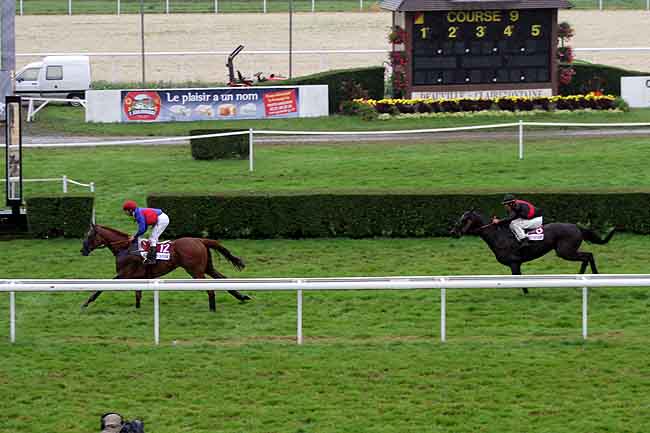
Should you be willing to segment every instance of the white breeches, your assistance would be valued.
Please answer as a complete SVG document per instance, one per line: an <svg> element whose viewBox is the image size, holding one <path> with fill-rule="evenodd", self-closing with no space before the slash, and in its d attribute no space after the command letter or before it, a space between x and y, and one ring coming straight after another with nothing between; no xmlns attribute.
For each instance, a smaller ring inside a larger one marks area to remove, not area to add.
<svg viewBox="0 0 650 433"><path fill-rule="evenodd" d="M154 246L157 245L160 236L169 224L169 217L165 213L161 213L158 217L158 221L152 228L151 234L149 238L150 245Z"/></svg>
<svg viewBox="0 0 650 433"><path fill-rule="evenodd" d="M535 229L543 225L543 217L537 217L532 219L523 219L519 218L512 221L509 226L511 230L519 241L526 237L525 230Z"/></svg>

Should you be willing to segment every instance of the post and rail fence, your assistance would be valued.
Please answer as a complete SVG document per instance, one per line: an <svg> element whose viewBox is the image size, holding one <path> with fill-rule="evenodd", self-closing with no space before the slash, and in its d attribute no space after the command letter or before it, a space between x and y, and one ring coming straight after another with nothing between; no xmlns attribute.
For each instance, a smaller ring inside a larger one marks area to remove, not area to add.
<svg viewBox="0 0 650 433"><path fill-rule="evenodd" d="M517 128L517 152L519 161L524 159L524 148L525 126L559 128L573 127L578 128L650 128L650 123L631 122L627 123L588 123L566 122L528 122L521 119L516 122L471 126L405 130L367 131L300 131L278 130L256 130L252 128L246 130L231 132L206 134L191 136L183 136L156 138L83 142L33 143L24 143L24 147L54 148L61 147L84 147L137 145L180 142L185 143L192 139L242 135L248 135L249 145L249 172L254 172L254 144L256 135L295 136L337 136L366 137L370 140L374 136L428 134L510 128Z"/></svg>
<svg viewBox="0 0 650 433"><path fill-rule="evenodd" d="M47 293L66 292L83 292L91 290L114 291L133 291L135 286L140 290L154 292L154 344L160 345L160 292L171 291L203 291L208 290L225 291L229 290L248 291L295 291L297 296L296 325L296 344L304 344L303 325L303 292L338 290L440 290L440 340L444 343L447 339L447 313L446 302L447 290L470 289L514 289L522 287L533 288L580 288L582 292L582 339L588 339L588 288L650 287L650 274L578 274L574 275L484 276L411 276L332 278L294 278L194 280L190 279L108 280L104 279L94 280L48 280L20 279L0 280L0 292L9 292L9 304L10 340L13 344L16 340L16 293L37 292Z"/></svg>
<svg viewBox="0 0 650 433"><path fill-rule="evenodd" d="M196 1L192 2L169 0L156 1L154 6L148 4L146 13L186 13L190 12L215 13L241 12L260 13L287 11L289 2L274 2L273 7L270 7L268 0L260 0L256 2L247 2L227 0L207 0ZM77 0L66 0L50 1L49 4L42 1L28 0L17 0L16 14L20 15L45 13L50 14L55 13L71 15L92 14L109 14L138 13L137 2L125 0L117 0L94 2L91 7L88 2L77 2ZM578 6L583 9L589 9L596 8L602 11L609 7L616 9L622 6L631 9L643 9L650 10L650 0L638 0L634 2L623 2L615 0L592 0L588 1L581 1ZM377 2L365 0L350 0L341 5L337 5L334 10L340 12L369 10ZM325 4L323 11L332 11L331 2L320 0L294 1L294 7L298 7L299 11L316 12L320 4ZM30 8L30 4L37 4L38 6ZM83 5L77 7L75 3Z"/></svg>

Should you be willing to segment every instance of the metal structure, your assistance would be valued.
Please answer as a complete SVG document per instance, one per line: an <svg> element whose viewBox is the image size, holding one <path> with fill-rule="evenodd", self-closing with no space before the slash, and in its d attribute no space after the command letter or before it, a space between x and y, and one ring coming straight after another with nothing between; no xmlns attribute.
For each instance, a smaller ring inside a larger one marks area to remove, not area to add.
<svg viewBox="0 0 650 433"><path fill-rule="evenodd" d="M16 14L15 0L2 0L0 7L0 102L0 119L4 121L4 103L5 97L13 94L15 70L16 66L15 59L16 55L15 50L15 12Z"/></svg>
<svg viewBox="0 0 650 433"><path fill-rule="evenodd" d="M451 289L515 289L523 286L529 288L582 288L582 338L588 339L588 288L601 287L650 287L650 275L600 274L581 274L575 275L486 276L431 276L320 278L224 279L201 280L191 279L163 280L0 280L0 292L8 292L10 296L10 342L16 342L16 315L15 292L77 292L93 290L112 291L131 291L135 289L154 292L154 341L157 346L160 342L160 310L159 299L161 291L203 291L208 290L225 291L229 290L250 291L296 291L297 296L296 329L296 340L298 344L303 344L303 291L353 290L440 290L440 340L445 343L447 334L446 319L446 290Z"/></svg>
<svg viewBox="0 0 650 433"><path fill-rule="evenodd" d="M487 97L517 95L534 96L550 96L557 93L558 83L557 60L558 9L572 7L567 0L507 0L486 2L481 0L383 0L379 6L393 12L393 24L396 34L393 40L392 64L393 70L393 84L406 98L430 98ZM398 28L403 35L397 35Z"/></svg>

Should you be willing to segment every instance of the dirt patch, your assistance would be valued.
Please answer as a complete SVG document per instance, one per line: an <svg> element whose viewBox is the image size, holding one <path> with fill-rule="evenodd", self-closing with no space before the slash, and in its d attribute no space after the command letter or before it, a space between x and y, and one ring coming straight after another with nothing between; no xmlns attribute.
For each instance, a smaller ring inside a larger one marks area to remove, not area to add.
<svg viewBox="0 0 650 433"><path fill-rule="evenodd" d="M230 52L238 43L247 46L236 60L236 67L248 76L256 72L288 74L288 55L283 53L259 55L249 53L253 51L287 50L289 45L289 23L287 14L271 13L267 14L193 14L149 15L145 17L145 48L146 52L213 51ZM138 82L141 76L140 51L140 24L138 15L91 15L87 16L23 16L16 19L17 53L113 53L92 58L93 78L97 80ZM389 50L386 35L391 24L391 14L387 12L365 12L361 13L295 13L293 17L293 50ZM573 47L627 47L650 46L650 13L642 11L560 11L559 19L568 21L577 29L573 43ZM226 81L225 55L164 55L147 57L147 81ZM381 64L387 58L385 53L351 54L306 54L294 53L291 72L296 76L332 69ZM581 59L650 72L650 52L577 53ZM17 65L21 66L41 56L25 57L17 58Z"/></svg>

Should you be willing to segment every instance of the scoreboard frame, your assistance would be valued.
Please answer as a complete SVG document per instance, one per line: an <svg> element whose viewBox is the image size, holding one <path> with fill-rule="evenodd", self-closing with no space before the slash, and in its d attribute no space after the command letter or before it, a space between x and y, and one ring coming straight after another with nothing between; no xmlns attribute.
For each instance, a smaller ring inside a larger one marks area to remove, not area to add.
<svg viewBox="0 0 650 433"><path fill-rule="evenodd" d="M405 53L406 63L402 68L407 84L403 97L410 98L492 97L513 95L548 96L557 94L558 76L557 42L558 38L558 7L571 7L566 0L519 0L501 1L466 0L383 0L381 6L393 11L393 25L401 25L407 34L403 44L392 44L392 51Z"/></svg>

